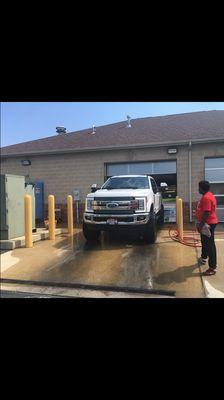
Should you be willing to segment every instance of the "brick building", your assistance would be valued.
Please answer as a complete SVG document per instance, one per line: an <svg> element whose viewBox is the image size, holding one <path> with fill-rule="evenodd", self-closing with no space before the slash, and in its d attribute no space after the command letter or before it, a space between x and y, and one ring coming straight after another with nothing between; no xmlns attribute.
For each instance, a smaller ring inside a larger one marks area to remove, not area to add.
<svg viewBox="0 0 224 400"><path fill-rule="evenodd" d="M66 196L73 193L74 189L79 189L81 194L80 210L83 210L85 198L94 182L100 187L110 175L133 173L147 173L155 177L158 183L167 182L168 186L175 188L176 192L184 201L185 221L193 220L195 206L199 198L198 189L198 182L203 179L209 180L212 185L212 190L217 197L219 218L224 222L224 111L208 111L157 117L133 119L130 123L126 121L70 133L63 132L46 138L8 146L1 149L1 173L24 175L27 181L42 181L44 185L44 202L46 207L49 193L55 195L56 204L65 214Z"/></svg>

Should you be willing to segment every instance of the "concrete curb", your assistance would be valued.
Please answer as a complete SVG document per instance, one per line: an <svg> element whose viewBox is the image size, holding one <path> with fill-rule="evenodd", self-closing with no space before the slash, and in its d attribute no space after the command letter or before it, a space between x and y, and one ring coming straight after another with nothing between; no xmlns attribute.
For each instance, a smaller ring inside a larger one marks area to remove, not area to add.
<svg viewBox="0 0 224 400"><path fill-rule="evenodd" d="M13 239L7 240L0 240L0 249L3 250L12 250L16 248L20 248L25 246L25 236L24 236ZM49 238L49 231L47 230L41 230L38 232L33 234L33 242L36 242L41 240L45 240ZM56 228L55 230L55 234L58 235L59 235L68 231L67 230L62 228Z"/></svg>
<svg viewBox="0 0 224 400"><path fill-rule="evenodd" d="M205 286L206 293L206 297L209 298L224 298L224 292L221 291L215 288L206 278L207 277L202 277L204 286Z"/></svg>
<svg viewBox="0 0 224 400"><path fill-rule="evenodd" d="M207 298L207 294L208 294L205 286L202 274L202 270L199 262L199 256L198 247L195 247L195 252L198 265L198 268L199 270L201 283L203 290L205 298ZM195 233L193 230L193 235L195 239Z"/></svg>

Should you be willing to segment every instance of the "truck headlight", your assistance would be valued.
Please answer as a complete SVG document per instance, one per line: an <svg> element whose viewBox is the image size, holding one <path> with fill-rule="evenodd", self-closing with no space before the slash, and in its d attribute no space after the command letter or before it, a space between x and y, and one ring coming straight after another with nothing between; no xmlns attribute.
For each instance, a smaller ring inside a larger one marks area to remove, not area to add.
<svg viewBox="0 0 224 400"><path fill-rule="evenodd" d="M137 203L138 205L136 211L136 212L140 212L145 211L146 205L146 199L144 198L136 198Z"/></svg>
<svg viewBox="0 0 224 400"><path fill-rule="evenodd" d="M92 212L93 210L93 203L94 199L92 198L93 199L88 199L87 197L86 202L86 211L88 212Z"/></svg>

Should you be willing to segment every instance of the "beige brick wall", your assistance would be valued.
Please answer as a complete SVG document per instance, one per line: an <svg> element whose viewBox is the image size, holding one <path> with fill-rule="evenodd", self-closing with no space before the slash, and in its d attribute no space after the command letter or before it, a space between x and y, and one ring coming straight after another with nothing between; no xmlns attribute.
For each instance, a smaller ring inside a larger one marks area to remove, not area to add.
<svg viewBox="0 0 224 400"><path fill-rule="evenodd" d="M72 194L73 188L80 188L82 201L85 199L87 192L88 194L93 183L100 185L104 183L105 163L112 162L139 161L144 160L148 161L153 160L167 160L176 158L168 155L165 147L158 149L145 149L129 151L130 150L122 150L95 152L66 154L62 155L30 156L31 166L21 166L21 159L29 157L9 158L1 164L1 173L8 173L20 175L29 175L29 180L39 180L44 181L45 197L45 203L47 200L47 196L51 193L55 194L56 203L65 203L67 194Z"/></svg>
<svg viewBox="0 0 224 400"><path fill-rule="evenodd" d="M29 180L39 180L44 181L45 197L45 202L47 202L47 197L50 193L55 194L55 199L58 204L66 202L66 196L72 193L74 188L80 188L82 202L94 182L100 185L104 182L104 167L105 163L112 162L139 161L168 160L177 159L177 186L178 194L185 201L189 201L188 170L188 151L187 146L179 146L177 155L167 155L167 147L130 150L122 150L68 154L60 155L33 156L28 158L32 161L30 166L21 166L21 159L26 157L10 158L2 162L1 167L1 173L8 173L20 175L29 175ZM192 200L197 201L199 197L197 190L198 182L204 178L204 157L224 156L224 142L217 144L212 144L194 145L192 149Z"/></svg>

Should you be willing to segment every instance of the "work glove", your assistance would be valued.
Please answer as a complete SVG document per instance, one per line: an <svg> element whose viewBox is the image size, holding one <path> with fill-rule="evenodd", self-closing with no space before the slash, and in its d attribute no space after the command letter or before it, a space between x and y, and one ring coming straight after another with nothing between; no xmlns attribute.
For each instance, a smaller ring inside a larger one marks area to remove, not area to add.
<svg viewBox="0 0 224 400"><path fill-rule="evenodd" d="M203 229L204 223L204 222L197 222L196 227L197 230L200 234L201 232L202 227Z"/></svg>

